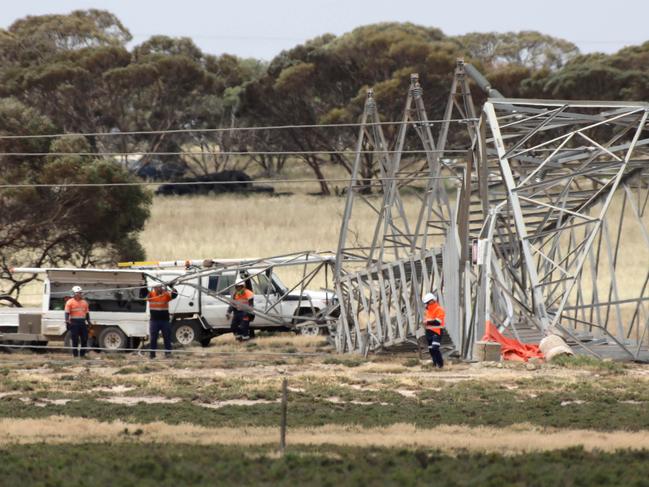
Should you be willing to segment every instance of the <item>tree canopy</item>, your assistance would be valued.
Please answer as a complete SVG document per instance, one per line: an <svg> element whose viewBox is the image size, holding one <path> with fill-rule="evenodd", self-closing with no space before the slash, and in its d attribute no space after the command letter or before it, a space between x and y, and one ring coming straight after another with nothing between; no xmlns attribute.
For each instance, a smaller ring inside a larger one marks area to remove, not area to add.
<svg viewBox="0 0 649 487"><path fill-rule="evenodd" d="M110 11L77 10L67 15L28 16L0 31L0 135L69 134L116 134L23 139L0 139L0 182L7 184L135 181L128 153L143 153L139 167L153 163L178 164L196 176L256 163L268 176L282 170L289 156L283 154L252 154L233 158L228 152L291 152L319 179L324 179L323 166L334 163L350 170L350 161L340 154L354 147L357 130L311 130L296 128L273 132L191 131L242 126L294 126L358 121L368 89L372 87L384 121L400 120L411 73L419 73L429 118L441 118L458 56L476 65L505 96L643 100L649 98L649 43L625 48L614 54L581 54L573 43L537 32L475 33L449 37L435 27L389 22L363 26L339 36L324 34L280 53L268 63L225 54L218 56L205 53L190 39L156 35L130 48L130 31ZM100 188L24 188L0 189L1 212L0 259L6 270L19 255L23 264L43 265L64 262L83 264L144 256L136 237L147 219L151 196L140 187ZM363 165L364 176L372 178L376 171L370 157ZM326 181L320 181L322 194L332 192ZM45 154L38 156L17 156L26 152ZM385 126L388 137L397 129ZM146 131L159 133L122 134Z"/></svg>
<svg viewBox="0 0 649 487"><path fill-rule="evenodd" d="M132 36L113 14L96 9L68 14L27 17L17 21L0 34L0 135L35 135L69 133L111 133L212 127L232 124L242 85L261 73L262 63L226 55L220 57L204 54L190 39L155 36L130 50L126 47ZM63 264L84 265L145 258L137 237L149 214L151 195L141 187L22 187L0 189L2 208L0 215L0 259L2 277L12 279L7 270L15 264L34 266ZM23 139L1 139L0 183L13 185L54 184L91 184L136 182L127 165L128 157L114 157L114 153L145 152L138 164L146 166L153 152L179 152L186 143L201 144L200 137L189 133L172 137L162 133L122 136L50 137ZM190 168L198 172L208 172L221 162L215 157L200 157ZM16 292L22 283L15 280L10 289ZM32 153L40 155L20 156L14 153ZM163 162L173 162L168 156Z"/></svg>

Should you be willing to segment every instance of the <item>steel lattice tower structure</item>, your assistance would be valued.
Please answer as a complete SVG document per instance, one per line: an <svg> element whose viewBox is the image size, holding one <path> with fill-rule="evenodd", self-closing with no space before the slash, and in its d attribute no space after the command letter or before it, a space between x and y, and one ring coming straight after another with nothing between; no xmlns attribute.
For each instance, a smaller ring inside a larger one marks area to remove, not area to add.
<svg viewBox="0 0 649 487"><path fill-rule="evenodd" d="M393 141L387 141L379 121L377 104L371 90L366 100L336 256L335 280L342 307L334 335L338 351L364 353L415 341L421 329L421 293L436 289L447 311L449 335L458 354L471 359L473 342L482 336L486 321L492 321L511 336L537 340L548 334L561 334L577 351L637 359L648 358L649 324L649 233L648 228L649 164L647 129L648 103L506 99L474 68L459 59L442 122L432 123L428 120L417 75L412 76L401 124ZM361 205L370 208L375 220L372 234L361 235L354 227L355 213ZM360 176L359 165L370 150L379 169L378 192L367 191L378 184ZM405 210L403 194L419 187L420 206L415 213ZM469 79L488 97L480 114L474 106ZM631 279L627 274L629 257L637 259ZM632 244L636 255L624 254Z"/></svg>

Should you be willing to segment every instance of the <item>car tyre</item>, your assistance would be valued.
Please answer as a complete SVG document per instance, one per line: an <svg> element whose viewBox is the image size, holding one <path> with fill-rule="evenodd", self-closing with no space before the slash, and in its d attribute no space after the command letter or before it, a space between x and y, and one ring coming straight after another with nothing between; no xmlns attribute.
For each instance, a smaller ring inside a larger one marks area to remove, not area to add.
<svg viewBox="0 0 649 487"><path fill-rule="evenodd" d="M189 346L194 342L199 341L199 335L198 326L194 323L186 321L181 321L174 324L172 328L172 341L179 344L183 346Z"/></svg>

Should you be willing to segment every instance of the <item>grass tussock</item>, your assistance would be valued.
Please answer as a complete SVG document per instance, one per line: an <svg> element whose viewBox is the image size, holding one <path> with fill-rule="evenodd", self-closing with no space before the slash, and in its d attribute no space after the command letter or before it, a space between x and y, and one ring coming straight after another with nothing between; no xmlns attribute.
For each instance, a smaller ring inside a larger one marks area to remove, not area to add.
<svg viewBox="0 0 649 487"><path fill-rule="evenodd" d="M575 355L571 356L565 355L560 355L555 358L552 363L559 366L574 369L582 369L615 374L622 374L625 370L625 363L617 362L610 360L603 360L587 355Z"/></svg>
<svg viewBox="0 0 649 487"><path fill-rule="evenodd" d="M367 362L359 357L327 357L323 362L324 364L331 365L342 365L346 367L358 367Z"/></svg>

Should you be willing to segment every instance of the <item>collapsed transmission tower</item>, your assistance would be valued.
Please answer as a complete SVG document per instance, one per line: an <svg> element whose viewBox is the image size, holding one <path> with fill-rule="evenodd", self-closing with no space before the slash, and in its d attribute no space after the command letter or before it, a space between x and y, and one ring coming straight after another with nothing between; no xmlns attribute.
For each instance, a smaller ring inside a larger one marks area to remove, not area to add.
<svg viewBox="0 0 649 487"><path fill-rule="evenodd" d="M483 335L486 322L493 321L504 333L527 341L558 333L578 352L639 360L649 358L649 233L648 229L649 173L647 119L649 107L647 103L505 99L475 68L459 59L443 119L437 127L428 120L417 75L412 75L402 122L393 140L388 141L379 123L379 110L371 90L367 94L344 212L336 258L335 282L342 309L333 334L339 352L366 353L416 341L422 322L421 294L435 289L447 311L447 327L454 349L462 358L472 359L473 343ZM469 78L488 96L479 116L473 103ZM418 209L404 203L405 198L419 197Z"/></svg>

